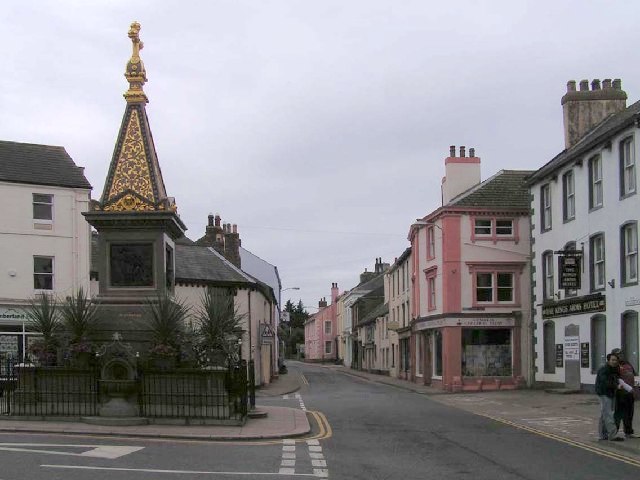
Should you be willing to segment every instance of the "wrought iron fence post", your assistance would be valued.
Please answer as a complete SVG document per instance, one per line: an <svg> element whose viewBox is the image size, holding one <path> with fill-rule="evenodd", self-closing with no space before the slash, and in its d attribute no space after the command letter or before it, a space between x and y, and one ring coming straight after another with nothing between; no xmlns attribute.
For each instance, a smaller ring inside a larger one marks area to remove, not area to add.
<svg viewBox="0 0 640 480"><path fill-rule="evenodd" d="M252 358L249 362L249 370L248 374L249 380L249 397L250 409L253 410L255 409L255 363Z"/></svg>

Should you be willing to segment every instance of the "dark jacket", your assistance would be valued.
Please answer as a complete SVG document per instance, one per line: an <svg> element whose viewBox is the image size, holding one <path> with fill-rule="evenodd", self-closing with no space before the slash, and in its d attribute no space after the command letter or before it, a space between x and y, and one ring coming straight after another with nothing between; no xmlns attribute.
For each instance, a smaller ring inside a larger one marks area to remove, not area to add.
<svg viewBox="0 0 640 480"><path fill-rule="evenodd" d="M612 367L607 364L605 364L598 370L595 385L596 394L601 396L614 397L617 389L618 384L619 372L617 367Z"/></svg>

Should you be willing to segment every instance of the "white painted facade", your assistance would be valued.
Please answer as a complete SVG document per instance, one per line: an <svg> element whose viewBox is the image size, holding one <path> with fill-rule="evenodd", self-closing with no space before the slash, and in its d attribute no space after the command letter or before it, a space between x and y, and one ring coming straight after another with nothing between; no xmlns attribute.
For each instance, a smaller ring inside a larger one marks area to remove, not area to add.
<svg viewBox="0 0 640 480"><path fill-rule="evenodd" d="M638 369L638 312L640 308L640 289L637 270L637 222L640 209L635 161L639 158L638 145L638 128L634 125L615 135L531 185L532 205L532 237L533 288L535 317L535 381L565 384L567 380L567 350L565 328L571 324L577 326L581 346L579 376L580 384L594 385L597 368L605 362L605 354L620 346L625 350L627 359ZM580 289L574 293L559 289L558 255L549 253L565 249L568 242L574 242L577 250L584 249ZM604 311L552 317L543 314L543 303L556 304L559 300L582 297L591 294L601 294L607 304ZM621 150L626 140L631 140L633 191L626 195L621 194ZM602 205L591 208L590 202L599 201L599 193L593 201L594 187L590 188L591 159L599 154L601 161ZM625 280L625 243L623 239L623 229L627 224L634 233L631 261L635 270L635 278ZM604 240L604 276L599 275L602 267L595 248L599 250L598 235ZM567 199L565 181L572 174L575 194L573 201ZM567 204L575 204L575 218L566 218ZM562 344L562 365L556 363L556 350ZM546 188L549 192L550 205L541 203ZM545 266L546 253L553 260ZM550 223L550 228L543 228L545 220ZM593 275L594 261L598 264Z"/></svg>
<svg viewBox="0 0 640 480"><path fill-rule="evenodd" d="M80 288L89 292L90 249L90 227L81 214L89 209L90 190L87 189L0 182L0 204L4 207L3 220L0 229L0 250L5 253L0 256L0 332L0 353L3 349L13 351L15 342L13 332L18 332L19 352L24 352L25 343L22 333L25 319L21 310L37 293L49 293L60 299L72 295ZM53 270L52 289L38 290L34 288L34 257L52 258ZM52 195L52 220L34 220L33 203L33 194Z"/></svg>
<svg viewBox="0 0 640 480"><path fill-rule="evenodd" d="M411 253L404 255L385 272L384 289L385 301L389 307L386 323L381 330L381 349L386 350L382 355L386 358L389 354L389 360L386 364L386 368L391 376L395 377L399 376L400 368L400 348L397 330L409 327L411 316L410 308L411 304L411 268L413 259ZM410 333L407 331L407 340ZM387 348L390 353L386 353Z"/></svg>

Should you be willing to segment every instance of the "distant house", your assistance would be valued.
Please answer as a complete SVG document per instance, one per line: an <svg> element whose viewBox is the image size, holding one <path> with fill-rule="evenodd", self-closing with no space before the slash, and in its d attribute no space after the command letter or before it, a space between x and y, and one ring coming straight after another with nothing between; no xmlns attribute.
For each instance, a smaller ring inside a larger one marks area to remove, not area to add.
<svg viewBox="0 0 640 480"><path fill-rule="evenodd" d="M442 206L413 223L409 232L413 262L412 272L411 379L416 382L435 386L448 391L516 388L530 380L531 324L529 253L529 192L525 181L530 171L504 170L481 182L480 159L471 148L469 158L462 146L458 156L453 145L445 162L446 173L442 183Z"/></svg>
<svg viewBox="0 0 640 480"><path fill-rule="evenodd" d="M35 294L44 293L63 299L81 288L89 292L90 230L81 213L89 209L91 187L84 174L84 169L76 165L63 147L0 141L0 203L4 209L0 226L0 270L3 274L0 284L0 356L10 356L22 359L28 347L29 336L25 334L25 315L22 309Z"/></svg>
<svg viewBox="0 0 640 480"><path fill-rule="evenodd" d="M337 332L337 301L339 292L337 283L333 283L331 287L331 304L328 304L325 298L321 299L318 304L319 308L318 312L310 316L304 325L305 335L305 360L311 362L316 362L335 361L338 357Z"/></svg>
<svg viewBox="0 0 640 480"><path fill-rule="evenodd" d="M535 379L538 384L574 389L585 388L593 389L598 368L605 363L607 353L618 346L624 350L626 359L638 370L640 366L638 313L640 302L640 288L638 280L638 212L640 208L636 159L639 155L636 137L640 120L640 101L626 107L627 94L622 90L620 80L607 80L580 81L578 89L574 81L568 82L566 94L562 97L565 149L530 176L532 223L533 300L535 324Z"/></svg>

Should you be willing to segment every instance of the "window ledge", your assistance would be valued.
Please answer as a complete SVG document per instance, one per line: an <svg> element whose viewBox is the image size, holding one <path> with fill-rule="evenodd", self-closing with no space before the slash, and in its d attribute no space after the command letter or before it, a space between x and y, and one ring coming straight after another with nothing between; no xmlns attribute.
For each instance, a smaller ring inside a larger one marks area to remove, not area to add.
<svg viewBox="0 0 640 480"><path fill-rule="evenodd" d="M633 281L624 283L621 282L621 283L620 287L622 288L632 286L637 286L639 282L637 280Z"/></svg>

